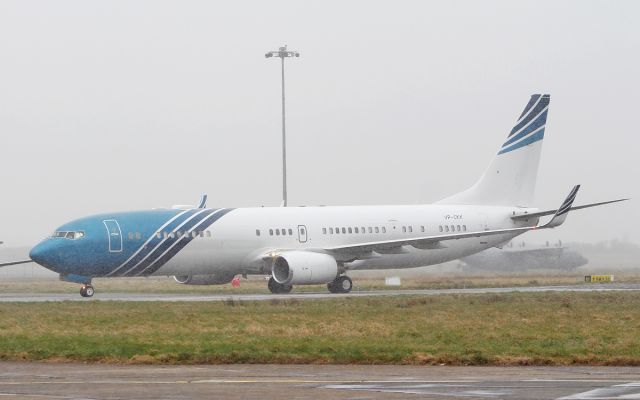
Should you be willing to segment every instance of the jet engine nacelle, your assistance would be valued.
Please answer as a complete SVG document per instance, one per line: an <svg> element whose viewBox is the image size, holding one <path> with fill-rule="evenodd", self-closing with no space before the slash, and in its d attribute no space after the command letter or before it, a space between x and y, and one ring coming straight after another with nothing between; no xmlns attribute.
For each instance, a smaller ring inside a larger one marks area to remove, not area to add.
<svg viewBox="0 0 640 400"><path fill-rule="evenodd" d="M180 284L193 285L216 285L225 284L231 282L235 275L231 273L222 273L218 274L196 275L186 275L174 276L174 280Z"/></svg>
<svg viewBox="0 0 640 400"><path fill-rule="evenodd" d="M333 281L338 274L338 268L336 260L330 255L319 253L300 251L286 252L276 257L272 265L272 275L275 281L281 284L287 285L298 284L318 284L327 283Z"/></svg>

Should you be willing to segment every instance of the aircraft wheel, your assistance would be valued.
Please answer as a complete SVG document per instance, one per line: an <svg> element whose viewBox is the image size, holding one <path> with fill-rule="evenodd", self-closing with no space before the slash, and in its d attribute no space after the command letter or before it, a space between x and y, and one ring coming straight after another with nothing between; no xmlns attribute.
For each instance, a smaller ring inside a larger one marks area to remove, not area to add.
<svg viewBox="0 0 640 400"><path fill-rule="evenodd" d="M95 291L92 285L85 285L81 287L80 292L81 296L84 297L91 297L94 295Z"/></svg>
<svg viewBox="0 0 640 400"><path fill-rule="evenodd" d="M328 290L332 293L349 293L352 289L353 286L351 278L345 275L337 277L334 281L327 284Z"/></svg>
<svg viewBox="0 0 640 400"><path fill-rule="evenodd" d="M272 276L268 282L268 287L271 292L271 293L278 294L283 294L290 293L292 289L292 285L284 285L277 282L275 280Z"/></svg>

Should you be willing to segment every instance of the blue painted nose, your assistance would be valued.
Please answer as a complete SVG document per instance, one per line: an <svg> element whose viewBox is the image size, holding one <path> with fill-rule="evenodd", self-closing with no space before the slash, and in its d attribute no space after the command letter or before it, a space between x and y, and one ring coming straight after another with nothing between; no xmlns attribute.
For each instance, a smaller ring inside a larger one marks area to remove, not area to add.
<svg viewBox="0 0 640 400"><path fill-rule="evenodd" d="M52 266L53 250L49 242L44 241L32 248L29 254L30 258L35 262L40 265L48 268Z"/></svg>

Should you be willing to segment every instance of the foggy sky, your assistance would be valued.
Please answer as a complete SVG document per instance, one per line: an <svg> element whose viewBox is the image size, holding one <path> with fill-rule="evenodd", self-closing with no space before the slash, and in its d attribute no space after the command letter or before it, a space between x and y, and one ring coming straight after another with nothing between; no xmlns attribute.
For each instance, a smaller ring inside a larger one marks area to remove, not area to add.
<svg viewBox="0 0 640 400"><path fill-rule="evenodd" d="M277 206L281 199L279 59L264 59L264 53L286 43L302 57L287 61L287 116L289 164L289 200L292 205L421 204L435 201L471 186L491 161L532 93L550 93L552 97L538 179L536 207L557 208L574 184L584 185L575 204L625 197L640 198L638 117L640 102L640 3L629 1L450 1L222 2L200 1L55 1L3 0L0 4L0 183L2 190L0 237L7 245L33 244L68 220L100 212L194 204L201 193L208 193L210 207ZM597 241L621 237L640 243L638 201L575 212L560 229L526 234L525 240Z"/></svg>

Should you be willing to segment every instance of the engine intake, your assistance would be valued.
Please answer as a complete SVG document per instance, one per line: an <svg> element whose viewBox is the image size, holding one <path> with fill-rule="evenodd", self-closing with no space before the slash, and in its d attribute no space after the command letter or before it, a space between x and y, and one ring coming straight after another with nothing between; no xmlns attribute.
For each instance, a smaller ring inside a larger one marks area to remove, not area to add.
<svg viewBox="0 0 640 400"><path fill-rule="evenodd" d="M275 281L281 284L289 285L294 284L318 284L327 283L333 281L338 274L338 268L336 260L330 255L319 253L300 251L290 251L282 254L276 257L272 265L272 275Z"/></svg>

